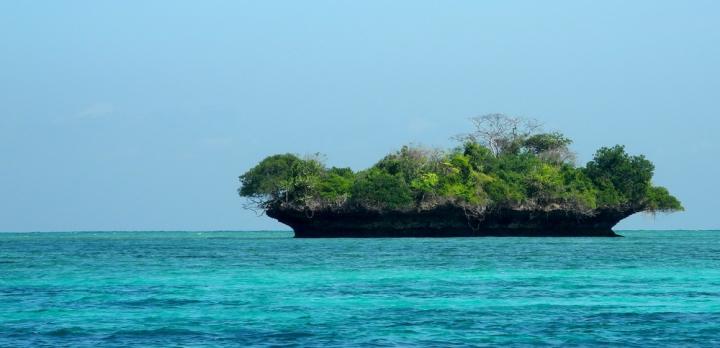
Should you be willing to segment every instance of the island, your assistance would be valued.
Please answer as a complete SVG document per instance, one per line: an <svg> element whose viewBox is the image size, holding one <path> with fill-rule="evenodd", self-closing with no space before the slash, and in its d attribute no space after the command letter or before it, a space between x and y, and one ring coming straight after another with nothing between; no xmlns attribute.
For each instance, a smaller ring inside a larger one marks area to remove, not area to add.
<svg viewBox="0 0 720 348"><path fill-rule="evenodd" d="M247 200L245 206L291 227L297 237L458 237L481 236L618 236L612 229L619 221L633 214L682 211L684 206L666 188L653 185L654 164L641 155L629 155L621 145L600 148L584 167L576 166L575 154L568 148L572 141L560 132L547 132L534 120L500 114L491 114L472 118L473 131L454 137L460 145L447 151L419 146L405 146L383 158L370 168L356 172L349 168L327 167L319 154L301 157L290 153L269 156L240 176L239 194Z"/></svg>

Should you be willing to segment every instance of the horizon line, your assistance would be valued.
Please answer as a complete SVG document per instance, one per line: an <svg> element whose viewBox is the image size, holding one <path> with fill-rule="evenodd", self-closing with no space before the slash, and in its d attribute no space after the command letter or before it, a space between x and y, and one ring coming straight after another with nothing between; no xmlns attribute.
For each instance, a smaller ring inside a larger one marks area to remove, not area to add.
<svg viewBox="0 0 720 348"><path fill-rule="evenodd" d="M239 230L184 230L168 229L166 230L45 230L23 231L0 231L0 234L7 233L112 233L116 232L125 233L160 232L205 232L209 233L232 232L244 233L251 232L295 232L292 230L275 230L267 229L249 230L245 229ZM706 228L701 229L619 229L613 231L620 232L630 232L653 231L661 232L674 231L720 231L720 228Z"/></svg>

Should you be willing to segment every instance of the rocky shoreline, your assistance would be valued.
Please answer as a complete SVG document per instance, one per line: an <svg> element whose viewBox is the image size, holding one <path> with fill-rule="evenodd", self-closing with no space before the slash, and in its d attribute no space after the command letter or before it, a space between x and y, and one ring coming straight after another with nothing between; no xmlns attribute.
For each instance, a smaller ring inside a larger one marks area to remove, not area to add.
<svg viewBox="0 0 720 348"><path fill-rule="evenodd" d="M638 211L632 209L598 209L588 213L573 212L565 210L496 209L473 214L461 206L450 205L440 206L426 210L388 210L384 211L361 209L327 209L313 210L279 205L267 209L266 214L293 229L296 238L332 238L343 237L347 238L384 237L470 237L493 236L547 236L556 237L560 236L577 237L591 236L606 237L619 237L611 228L620 221Z"/></svg>

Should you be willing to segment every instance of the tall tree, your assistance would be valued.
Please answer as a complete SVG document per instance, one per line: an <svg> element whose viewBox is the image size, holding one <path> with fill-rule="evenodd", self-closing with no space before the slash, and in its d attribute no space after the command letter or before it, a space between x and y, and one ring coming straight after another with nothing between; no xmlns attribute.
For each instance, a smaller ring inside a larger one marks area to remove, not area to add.
<svg viewBox="0 0 720 348"><path fill-rule="evenodd" d="M541 129L541 124L536 120L496 113L474 117L470 119L475 129L473 132L461 136L465 141L469 140L481 143L489 148L495 156L505 153L513 153L520 149L524 140Z"/></svg>

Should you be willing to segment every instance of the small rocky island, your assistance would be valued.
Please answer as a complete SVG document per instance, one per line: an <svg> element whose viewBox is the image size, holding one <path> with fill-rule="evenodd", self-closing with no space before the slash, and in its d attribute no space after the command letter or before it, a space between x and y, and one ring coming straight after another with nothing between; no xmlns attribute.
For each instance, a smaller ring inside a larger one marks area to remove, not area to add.
<svg viewBox="0 0 720 348"><path fill-rule="evenodd" d="M683 210L681 203L664 188L652 184L654 165L642 155L630 156L621 145L600 148L584 167L576 167L574 154L568 148L572 141L559 132L543 132L538 123L531 120L498 114L473 117L474 132L455 137L461 145L448 151L408 146L386 156L370 168L356 172L348 168L326 167L319 155L301 157L291 154L270 155L241 176L239 194L247 199L246 207L264 213L291 227L297 237L449 237L472 236L617 236L611 228L621 220L637 212L670 212Z"/></svg>

